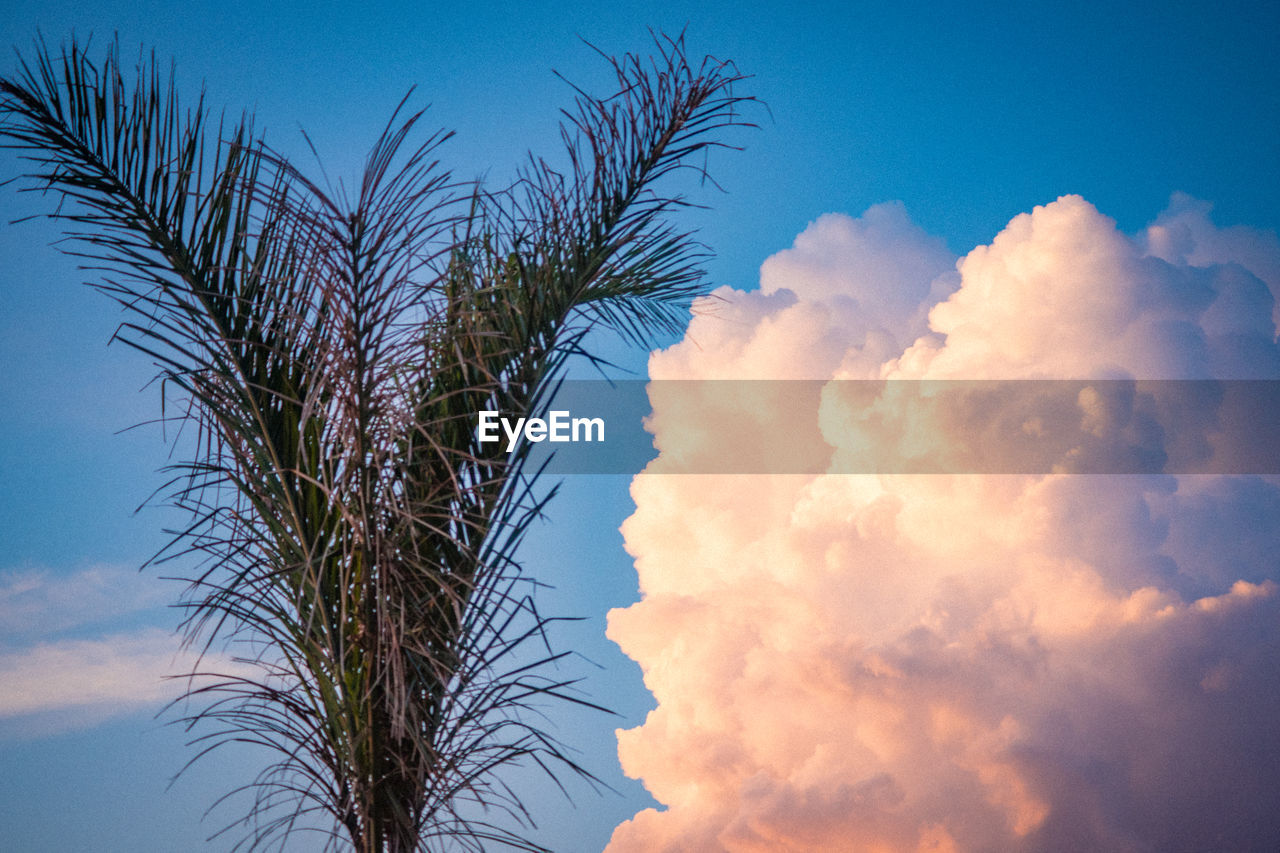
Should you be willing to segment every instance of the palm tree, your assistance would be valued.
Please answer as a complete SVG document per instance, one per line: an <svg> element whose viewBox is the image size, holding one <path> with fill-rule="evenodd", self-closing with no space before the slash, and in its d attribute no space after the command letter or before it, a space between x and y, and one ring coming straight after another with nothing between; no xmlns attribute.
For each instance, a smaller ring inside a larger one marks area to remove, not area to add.
<svg viewBox="0 0 1280 853"><path fill-rule="evenodd" d="M185 639L201 651L229 646L247 670L190 673L182 709L200 756L228 742L249 742L273 751L274 764L242 788L251 794L237 850L277 845L316 822L328 827L325 848L384 853L499 845L543 850L524 836L529 816L500 771L509 764L534 763L559 784L564 774L590 776L540 724L539 707L550 699L589 704L557 673L546 627L516 556L522 537L551 496L522 444L509 454L476 440L476 413L487 409L524 417L543 412L569 357L583 353L586 333L604 327L637 342L675 326L700 283L701 248L667 216L685 201L654 186L675 170L694 169L725 128L743 124L734 87L742 78L729 62L687 60L683 39L660 38L654 56L610 59L619 91L606 99L578 92L562 130L567 156L563 170L532 157L515 184L498 192L453 181L435 158L444 133L411 144L422 115L399 108L368 156L357 190L322 188L262 143L249 118L227 125L212 121L203 97L188 109L153 56L127 78L115 45L98 65L76 41L56 52L41 41L17 74L0 80L0 139L30 162L30 189L61 194L56 211L100 289L128 310L117 336L155 361L162 385L162 417L188 425L165 495L191 518L153 562L185 558Z"/></svg>

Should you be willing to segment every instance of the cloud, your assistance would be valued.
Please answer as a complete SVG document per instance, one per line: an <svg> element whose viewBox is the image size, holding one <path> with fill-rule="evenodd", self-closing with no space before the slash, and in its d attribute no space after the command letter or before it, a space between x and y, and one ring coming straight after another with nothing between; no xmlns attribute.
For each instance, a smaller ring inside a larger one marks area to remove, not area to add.
<svg viewBox="0 0 1280 853"><path fill-rule="evenodd" d="M652 356L649 372L652 379L828 379L843 361L849 371L856 365L877 370L881 362L926 330L927 306L956 287L955 260L941 239L929 235L909 220L900 202L872 206L860 219L832 213L818 219L796 239L794 246L769 258L762 267L760 290L745 293L724 286L698 302L683 343Z"/></svg>
<svg viewBox="0 0 1280 853"><path fill-rule="evenodd" d="M1136 240L1118 232L1113 221L1079 196L1069 196L1015 217L990 245L975 248L957 265L964 286L929 312L931 335L920 339L884 368L884 375L906 378L1091 378L1118 374L1146 379L1267 378L1280 372L1272 320L1275 300L1267 284L1248 269L1271 271L1280 251L1274 239L1245 240L1252 232L1241 232L1228 239L1202 220L1203 209L1165 215ZM1212 247L1216 257L1201 264L1196 251L1166 249L1164 257L1148 253L1151 246L1169 243L1159 234L1200 228L1200 247ZM1253 248L1247 265L1226 260L1226 246L1246 242Z"/></svg>
<svg viewBox="0 0 1280 853"><path fill-rule="evenodd" d="M44 735L71 728L81 728L115 716L156 708L180 695L186 683L169 677L192 671L198 656L182 647L181 639L155 610L170 597L157 578L124 568L98 565L62 576L47 570L12 571L0 574L0 710L1 733L12 735ZM243 667L216 653L201 661L201 670L243 673Z"/></svg>
<svg viewBox="0 0 1280 853"><path fill-rule="evenodd" d="M170 592L154 576L118 566L96 565L62 576L44 569L0 572L0 636L10 641L24 636L43 635L85 625L94 625L119 619L125 615L162 606L170 601Z"/></svg>
<svg viewBox="0 0 1280 853"><path fill-rule="evenodd" d="M1173 264L1206 267L1214 265L1237 265L1265 284L1273 298L1273 312L1270 316L1274 324L1280 321L1280 241L1275 233L1238 225L1225 228L1215 227L1210 218L1211 204L1193 198L1183 193L1175 193L1169 206L1139 238L1139 243L1148 255L1162 259ZM1262 323L1268 315L1254 318Z"/></svg>
<svg viewBox="0 0 1280 853"><path fill-rule="evenodd" d="M1010 475L653 476L684 439L663 432L681 424L657 398L650 426L663 455L631 485L637 509L622 529L640 579L642 601L610 614L609 635L640 664L657 705L640 728L619 732L619 759L667 808L644 811L616 830L609 851L798 851L1275 849L1280 841L1272 794L1280 784L1280 733L1271 720L1280 685L1280 482L1274 477ZM719 311L695 316L686 339L651 359L653 378L1216 378L1280 376L1273 317L1280 248L1272 234L1212 226L1206 207L1179 196L1146 232L1128 237L1086 200L1068 196L1015 218L995 239L942 270L939 244L921 233L895 205L856 219L824 217L764 266L759 293L719 292ZM830 394L811 415L830 457L902 438L903 427L851 430ZM1079 397L1067 409L1084 430L1105 438L1116 423L1116 400ZM986 414L997 420L1018 401L995 399ZM941 439L967 427L958 421L936 428ZM871 311L880 285L889 289L884 309Z"/></svg>
<svg viewBox="0 0 1280 853"><path fill-rule="evenodd" d="M58 709L103 706L102 713L124 713L171 699L179 692L164 677L181 671L179 642L171 632L157 628L85 639L44 642L0 655L0 681L6 686L0 697L0 717L45 712Z"/></svg>

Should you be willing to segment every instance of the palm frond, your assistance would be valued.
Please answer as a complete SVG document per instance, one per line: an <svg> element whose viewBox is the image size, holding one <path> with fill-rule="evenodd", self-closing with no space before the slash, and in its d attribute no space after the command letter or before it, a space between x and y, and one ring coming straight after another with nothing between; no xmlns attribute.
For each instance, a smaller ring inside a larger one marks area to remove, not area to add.
<svg viewBox="0 0 1280 853"><path fill-rule="evenodd" d="M517 560L521 542L555 494L524 444L508 454L478 441L474 418L481 409L532 417L545 412L570 358L583 353L586 333L601 325L637 342L674 327L700 284L704 248L668 220L687 201L660 189L675 171L693 169L728 127L743 125L734 66L711 60L690 64L682 39L658 39L656 56L611 60L619 92L603 99L580 92L564 124L567 172L533 157L517 185L498 191L458 185L438 163L442 132L415 143L422 116L401 105L378 138L351 195L316 184L256 136L248 117L229 125L212 119L202 96L184 110L172 75L147 56L127 75L114 43L98 65L77 41L55 53L42 40L16 76L0 79L0 141L30 162L30 189L60 195L56 212L97 287L128 310L117 336L155 361L173 419L195 427L184 460L171 467L168 500L191 516L154 561L184 564L187 641L203 651L217 645L235 650L241 670L189 673L180 707L198 758L229 742L255 743L275 755L275 763L240 789L252 804L230 828L243 833L237 850L279 846L319 818L326 850L352 844L359 851L542 849L521 832L533 820L501 771L511 764L533 764L560 786L563 775L594 779L545 728L541 706L565 701L603 710L579 695L549 637L555 619L537 611L533 582Z"/></svg>

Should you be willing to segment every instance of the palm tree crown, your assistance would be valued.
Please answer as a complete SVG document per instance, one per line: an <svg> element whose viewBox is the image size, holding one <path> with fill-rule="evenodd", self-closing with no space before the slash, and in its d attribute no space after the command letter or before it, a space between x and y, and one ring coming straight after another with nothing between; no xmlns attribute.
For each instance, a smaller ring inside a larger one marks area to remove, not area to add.
<svg viewBox="0 0 1280 853"><path fill-rule="evenodd" d="M549 698L585 703L551 667L556 660L516 555L522 536L555 490L539 488L524 445L511 452L476 440L477 411L540 414L588 331L603 326L635 341L675 327L700 284L702 249L667 216L685 201L656 187L672 171L693 168L725 128L743 124L734 87L742 78L730 63L688 61L682 39L659 38L655 56L611 59L619 90L605 99L579 92L562 128L567 168L532 158L515 184L498 192L454 181L435 158L444 133L411 144L422 115L399 109L374 146L353 192L322 188L261 142L248 118L228 125L213 121L202 98L187 108L153 57L127 76L114 45L99 65L78 42L55 52L42 42L16 75L0 79L0 140L30 162L31 189L57 192L69 203L55 210L100 289L129 311L116 336L156 361L165 416L193 427L165 494L191 518L157 560L188 556L186 638L199 649L230 643L244 668L191 674L184 707L201 754L229 741L246 741L272 749L276 763L244 788L253 794L239 848L278 845L315 818L331 828L326 848L385 853L498 844L542 850L491 812L526 821L524 806L497 771L514 762L534 762L550 775L587 774L539 724L531 706Z"/></svg>

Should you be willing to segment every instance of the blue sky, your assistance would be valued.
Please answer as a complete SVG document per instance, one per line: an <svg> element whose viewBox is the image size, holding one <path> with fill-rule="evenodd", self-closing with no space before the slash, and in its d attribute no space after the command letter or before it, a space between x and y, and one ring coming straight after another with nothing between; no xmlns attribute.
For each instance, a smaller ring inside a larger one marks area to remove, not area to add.
<svg viewBox="0 0 1280 853"><path fill-rule="evenodd" d="M743 89L768 105L754 115L761 128L732 137L745 151L718 153L709 167L728 193L691 188L710 209L687 216L714 250L708 285L753 290L761 264L825 212L857 214L882 201L901 200L914 223L959 254L989 241L1016 215L1069 193L1081 194L1130 235L1154 219L1177 191L1214 203L1215 222L1275 230L1280 220L1280 75L1274 50L1280 15L1263 3L1092 3L1059 8L1007 3L779 4L745 2L686 5L665 3L375 4L119 3L65 4L16 0L0 23L0 43L25 52L38 28L54 43L70 32L145 46L175 60L180 82L192 92L203 79L213 106L254 112L273 145L307 163L300 127L312 136L331 175L351 174L399 99L413 86L412 103L429 104L428 123L455 130L442 155L460 176L508 179L527 151L555 151L558 113L572 94L552 69L591 90L607 84L606 68L581 38L609 53L649 50L649 30L686 31L690 50L733 60L752 78ZM156 414L148 364L122 347L105 347L119 316L106 300L83 287L74 263L49 246L57 234L44 222L0 226L0 584L0 655L59 641L128 635L175 620L154 587L127 578L162 542L163 510L133 511L159 485L167 451L156 429L116 432ZM223 850L202 840L219 824L194 820L216 792L235 784L255 761L250 755L221 756L166 791L167 781L189 756L178 733L153 721L154 703L120 715L74 708L0 718L0 820L16 850ZM638 725L652 706L637 669L604 635L604 614L637 598L637 577L616 528L633 510L625 478L573 478L526 556L531 570L554 586L547 608L586 619L565 629L562 641L592 659L586 690L621 713L621 720L573 717L564 722L565 737L621 796L576 790L576 808L542 795L544 840L564 850L599 850L617 824L652 801L618 769L612 729ZM80 611L53 593L41 601L74 615L60 625L18 609L18 579L37 578L48 588L95 570L125 588L117 609L110 596ZM46 200L0 189L0 211L6 221L42 211ZM644 370L645 354L602 343L607 353L634 370ZM0 154L0 179L20 168L8 152Z"/></svg>

